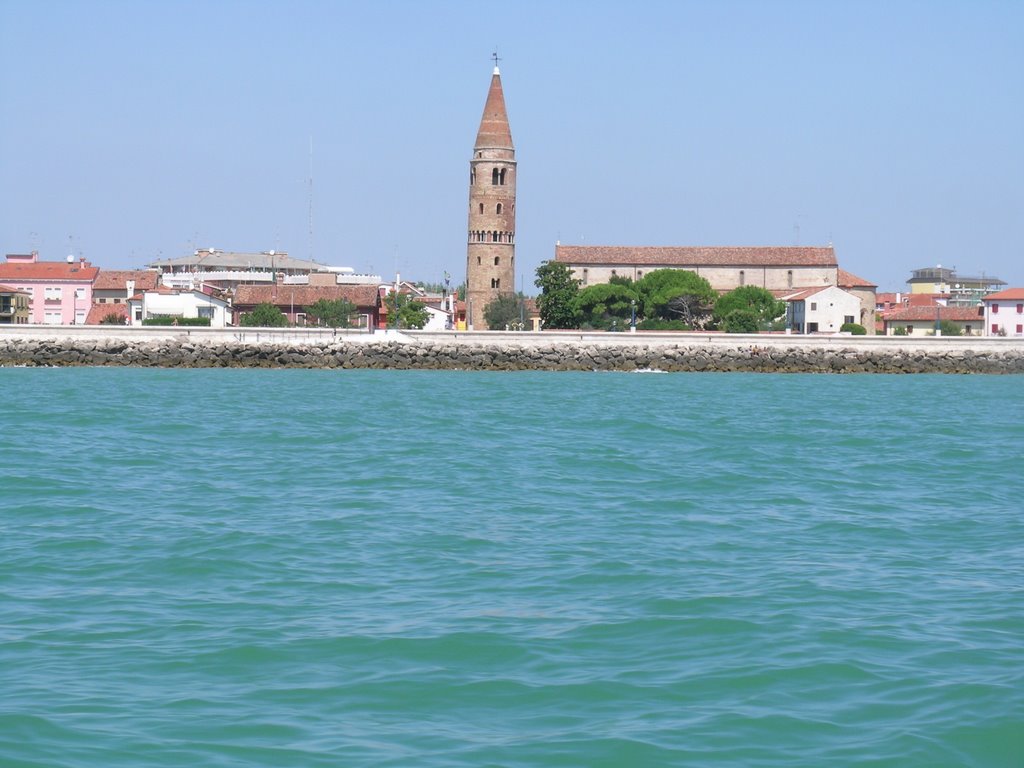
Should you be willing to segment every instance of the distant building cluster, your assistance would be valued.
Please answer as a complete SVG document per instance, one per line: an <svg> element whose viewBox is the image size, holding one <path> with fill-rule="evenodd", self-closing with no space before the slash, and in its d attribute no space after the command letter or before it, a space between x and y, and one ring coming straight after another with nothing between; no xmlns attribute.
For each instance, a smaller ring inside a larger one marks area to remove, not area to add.
<svg viewBox="0 0 1024 768"><path fill-rule="evenodd" d="M464 319L465 306L445 291L435 295L408 283L384 283L378 275L357 274L348 267L333 267L271 251L256 253L229 252L210 248L180 258L157 261L140 270L105 270L82 259L67 258L63 261L42 261L37 253L8 255L0 267L0 324L83 325L113 324L135 326L152 320L183 321L199 319L213 327L240 325L243 316L261 304L270 304L283 313L291 326L315 325L316 319L308 316L307 308L318 301L345 300L354 306L363 326L370 330L388 326L388 312L385 297L393 291L412 295L426 306L432 317L443 315L435 324L450 326L452 317Z"/></svg>

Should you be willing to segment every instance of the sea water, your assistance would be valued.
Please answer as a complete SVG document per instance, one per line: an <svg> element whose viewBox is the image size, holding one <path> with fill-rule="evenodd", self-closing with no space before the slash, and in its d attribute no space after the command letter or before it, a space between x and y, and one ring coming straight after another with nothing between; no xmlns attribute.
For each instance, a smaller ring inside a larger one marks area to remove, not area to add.
<svg viewBox="0 0 1024 768"><path fill-rule="evenodd" d="M1024 381L1021 377L86 369L3 369L0 377L0 765L16 766L1024 766Z"/></svg>

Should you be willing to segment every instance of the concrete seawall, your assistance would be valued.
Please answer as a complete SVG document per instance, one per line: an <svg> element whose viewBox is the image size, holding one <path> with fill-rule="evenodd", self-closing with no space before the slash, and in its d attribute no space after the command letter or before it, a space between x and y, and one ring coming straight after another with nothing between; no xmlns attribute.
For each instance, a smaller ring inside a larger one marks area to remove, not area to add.
<svg viewBox="0 0 1024 768"><path fill-rule="evenodd" d="M484 370L603 370L720 371L855 373L1024 373L1024 340L1004 339L829 337L688 334L488 333L337 333L325 330L240 329L187 331L83 327L66 329L21 326L17 331L0 330L0 366L119 366L201 368L211 367Z"/></svg>

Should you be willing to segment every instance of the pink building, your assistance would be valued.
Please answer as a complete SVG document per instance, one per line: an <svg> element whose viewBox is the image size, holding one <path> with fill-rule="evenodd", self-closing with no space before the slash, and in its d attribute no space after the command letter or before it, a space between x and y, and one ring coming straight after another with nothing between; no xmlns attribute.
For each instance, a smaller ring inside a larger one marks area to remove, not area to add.
<svg viewBox="0 0 1024 768"><path fill-rule="evenodd" d="M66 261L39 261L37 251L27 255L8 254L5 263L0 264L0 282L31 295L29 322L33 324L84 324L92 304L93 284L99 271L83 258L76 262L70 255Z"/></svg>

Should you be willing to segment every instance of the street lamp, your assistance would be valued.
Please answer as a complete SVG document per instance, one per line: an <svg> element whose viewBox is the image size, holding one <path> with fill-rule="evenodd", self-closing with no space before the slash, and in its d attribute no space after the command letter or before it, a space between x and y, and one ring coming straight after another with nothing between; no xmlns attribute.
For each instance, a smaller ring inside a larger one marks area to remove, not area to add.
<svg viewBox="0 0 1024 768"><path fill-rule="evenodd" d="M636 328L636 300L631 298L631 325L630 332L635 334Z"/></svg>

